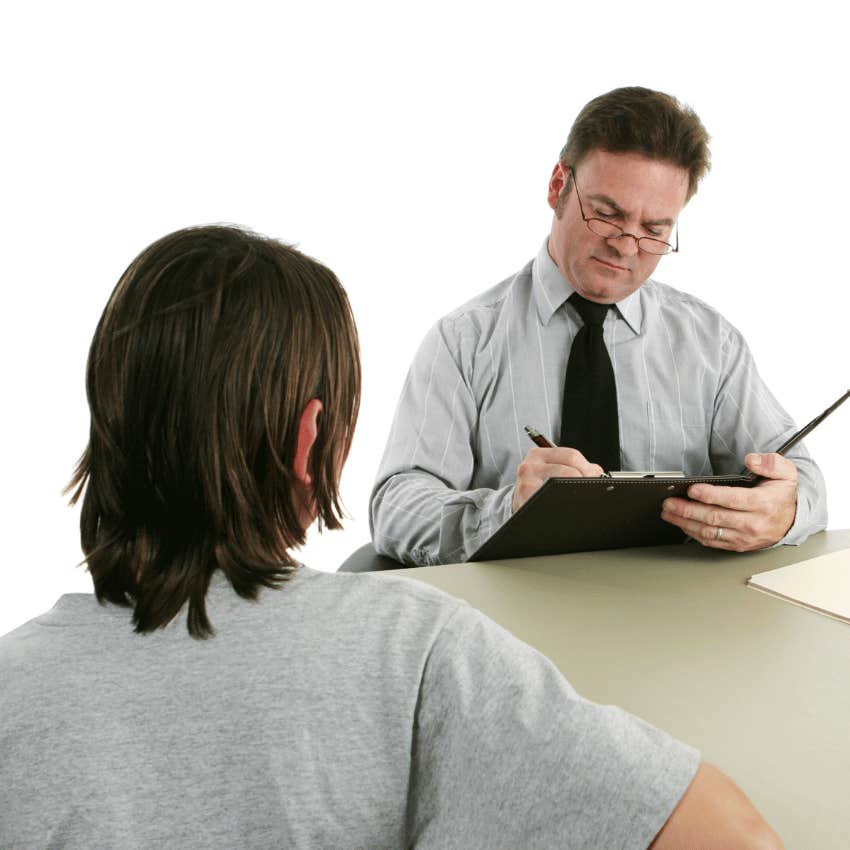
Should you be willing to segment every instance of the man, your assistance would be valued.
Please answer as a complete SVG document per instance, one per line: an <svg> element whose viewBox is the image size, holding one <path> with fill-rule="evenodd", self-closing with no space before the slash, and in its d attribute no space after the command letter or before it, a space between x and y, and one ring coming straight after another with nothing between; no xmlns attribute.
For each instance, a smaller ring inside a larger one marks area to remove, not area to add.
<svg viewBox="0 0 850 850"><path fill-rule="evenodd" d="M328 528L339 525L338 483L359 408L360 378L356 332L345 294L332 272L289 247L234 228L210 227L179 231L153 244L129 265L106 306L91 345L86 383L92 419L90 441L72 483L83 500L81 539L96 593L63 596L52 610L0 639L0 846L20 848L170 847L189 848L639 848L775 848L782 845L737 787L693 750L620 710L583 701L547 660L460 601L407 579L314 572L289 555L317 515Z"/></svg>
<svg viewBox="0 0 850 850"><path fill-rule="evenodd" d="M594 99L579 114L550 179L547 201L554 212L550 234L535 259L520 272L446 316L428 333L411 366L372 494L371 523L376 551L409 563L428 564L464 561L551 476L599 476L604 469L679 470L691 475L738 473L743 463L766 480L751 490L701 484L690 487L688 499L666 499L661 516L707 546L742 551L801 541L827 524L823 476L801 445L784 457L772 453L796 428L762 382L741 334L704 302L650 279L662 255L678 249L678 216L709 166L708 136L697 115L667 95L642 88L622 88ZM531 448L524 425L546 431L559 448Z"/></svg>

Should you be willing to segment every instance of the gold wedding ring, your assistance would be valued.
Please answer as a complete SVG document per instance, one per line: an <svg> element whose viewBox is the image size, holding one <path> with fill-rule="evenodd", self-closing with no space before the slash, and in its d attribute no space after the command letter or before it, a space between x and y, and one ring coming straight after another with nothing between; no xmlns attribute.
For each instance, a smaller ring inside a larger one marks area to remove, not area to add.
<svg viewBox="0 0 850 850"><path fill-rule="evenodd" d="M721 540L722 538L724 529L721 527L717 527L715 532L714 539L717 540Z"/></svg>

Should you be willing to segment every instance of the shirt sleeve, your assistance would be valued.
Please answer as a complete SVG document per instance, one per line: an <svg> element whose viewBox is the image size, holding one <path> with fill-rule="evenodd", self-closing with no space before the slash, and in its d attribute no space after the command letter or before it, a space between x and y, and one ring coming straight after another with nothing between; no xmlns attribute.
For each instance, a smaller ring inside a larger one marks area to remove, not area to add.
<svg viewBox="0 0 850 850"><path fill-rule="evenodd" d="M723 371L716 399L710 449L712 467L719 474L740 472L742 458L748 453L770 451L780 446L798 430L794 421L778 402L761 378L746 342L738 331L731 327L723 345ZM803 444L798 442L785 456L796 464L798 472L797 510L794 522L780 543L797 545L813 533L825 529L827 524L826 488L822 473Z"/></svg>
<svg viewBox="0 0 850 850"><path fill-rule="evenodd" d="M699 764L699 753L617 707L597 705L581 698L546 658L476 611L463 605L439 634L424 669L416 720L409 807L410 846L417 848L572 848L585 850L645 850L667 820L693 778Z"/></svg>
<svg viewBox="0 0 850 850"><path fill-rule="evenodd" d="M421 565L464 561L511 515L512 485L498 489L474 488L476 424L478 419L478 406L471 389L471 366L464 367L464 343L451 321L444 319L429 332L416 354L405 383L370 500L370 524L375 550L399 561Z"/></svg>

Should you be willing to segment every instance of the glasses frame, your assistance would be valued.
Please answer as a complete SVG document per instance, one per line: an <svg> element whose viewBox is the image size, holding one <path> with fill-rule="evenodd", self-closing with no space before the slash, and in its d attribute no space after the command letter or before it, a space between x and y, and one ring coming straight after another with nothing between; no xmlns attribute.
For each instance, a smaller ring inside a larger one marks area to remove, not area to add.
<svg viewBox="0 0 850 850"><path fill-rule="evenodd" d="M679 232L678 221L675 225L675 245L657 238L644 236L640 237L626 231L618 225L606 220L585 215L578 189L575 171L572 166L565 166L572 178L582 218L589 230L595 235L605 239L618 239L628 236L635 240L638 249L654 256L665 256L671 253L679 253ZM620 233L607 236L596 231L591 227L591 222L599 222L607 228L613 229ZM668 250L663 252L649 251L640 244L645 241L667 246Z"/></svg>

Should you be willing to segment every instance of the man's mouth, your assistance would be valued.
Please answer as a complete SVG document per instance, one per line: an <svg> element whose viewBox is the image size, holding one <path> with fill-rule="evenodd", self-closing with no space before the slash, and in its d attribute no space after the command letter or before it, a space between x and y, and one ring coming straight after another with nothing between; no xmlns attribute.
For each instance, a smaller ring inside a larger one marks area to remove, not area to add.
<svg viewBox="0 0 850 850"><path fill-rule="evenodd" d="M618 271L628 272L630 270L628 268L620 265L618 265L595 256L590 259L592 259L607 268Z"/></svg>

